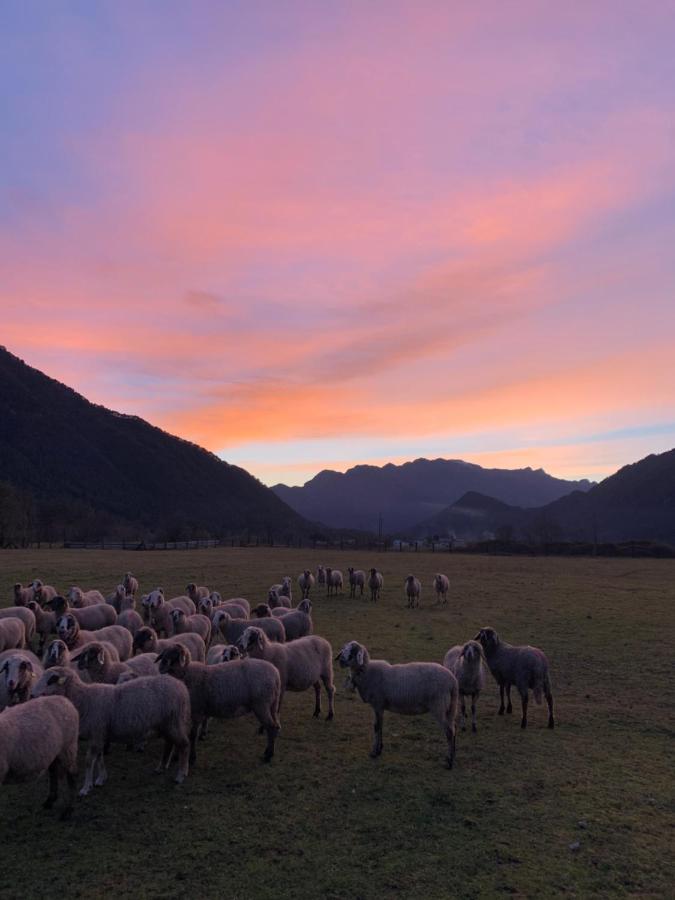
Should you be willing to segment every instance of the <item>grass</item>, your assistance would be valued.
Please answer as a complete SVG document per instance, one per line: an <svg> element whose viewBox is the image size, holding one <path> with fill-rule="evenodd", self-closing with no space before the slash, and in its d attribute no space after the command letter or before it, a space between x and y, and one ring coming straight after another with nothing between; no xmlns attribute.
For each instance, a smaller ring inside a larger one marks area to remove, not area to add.
<svg viewBox="0 0 675 900"><path fill-rule="evenodd" d="M173 596L191 579L218 589L224 595L263 599L269 584L323 560L341 567L378 565L386 579L381 603L314 595L314 628L337 648L353 637L390 661L441 660L448 646L474 636L479 627L490 624L512 642L537 644L547 652L552 668L558 727L547 731L545 707L530 706L530 727L522 734L518 715L497 717L498 691L491 681L479 703L479 734L459 734L456 769L444 770L444 739L432 718L385 716L384 755L376 762L367 757L372 734L372 710L342 688L343 674L336 670L336 721L312 720L313 693L286 695L276 758L269 767L260 762L265 738L257 737L253 717L215 724L186 783L179 787L152 772L160 746L155 740L142 756L115 746L109 758L109 783L78 803L73 821L64 825L40 809L47 781L4 787L0 793L1 897L159 897L392 898L612 896L671 897L673 890L673 706L670 682L675 633L673 609L674 562L665 560L527 559L418 554L342 555L327 560L309 550L217 549L187 552L9 551L0 553L0 596L9 602L12 583L38 577L63 589L72 584L111 590L127 569L132 569L145 589L160 584ZM421 610L404 610L402 583L411 569L421 578L426 592ZM439 568L451 577L451 599L445 610L434 607L430 579Z"/></svg>

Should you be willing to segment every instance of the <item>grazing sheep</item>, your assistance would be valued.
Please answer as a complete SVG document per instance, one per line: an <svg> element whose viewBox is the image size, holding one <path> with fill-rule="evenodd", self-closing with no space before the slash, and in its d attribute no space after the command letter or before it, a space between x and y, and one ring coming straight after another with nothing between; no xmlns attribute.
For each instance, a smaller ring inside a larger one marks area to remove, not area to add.
<svg viewBox="0 0 675 900"><path fill-rule="evenodd" d="M508 706L505 712L512 713L512 707L510 691L514 684L521 696L522 710L521 728L526 728L529 693L530 688L538 705L542 703L542 692L545 696L549 710L548 727L554 729L553 699L548 661L544 653L536 647L511 645L501 640L495 630L490 627L485 627L480 630L475 639L481 643L488 666L500 688L500 702L499 715L504 715L504 692L506 688Z"/></svg>
<svg viewBox="0 0 675 900"><path fill-rule="evenodd" d="M225 645L219 644L211 647L208 651L206 661L207 665L213 665L241 658L241 655L236 645Z"/></svg>
<svg viewBox="0 0 675 900"><path fill-rule="evenodd" d="M38 658L29 650L9 650L0 653L0 674L5 676L0 683L0 710L12 705L25 702L29 698L34 680L42 675L43 668Z"/></svg>
<svg viewBox="0 0 675 900"><path fill-rule="evenodd" d="M472 732L477 733L476 716L476 704L485 682L485 664L483 651L479 642L471 640L463 645L456 645L449 649L444 658L443 665L454 674L458 682L461 705L461 722L462 730L466 731L466 715L465 696L471 696Z"/></svg>
<svg viewBox="0 0 675 900"><path fill-rule="evenodd" d="M38 650L38 655L42 654L47 639L51 634L55 633L57 616L52 611L43 609L36 601L32 600L27 607L34 615L36 623L36 632L40 638Z"/></svg>
<svg viewBox="0 0 675 900"><path fill-rule="evenodd" d="M317 585L326 585L326 568L322 565L317 566Z"/></svg>
<svg viewBox="0 0 675 900"><path fill-rule="evenodd" d="M370 591L370 600L376 603L379 598L383 587L383 575L375 568L371 568L369 573L368 584Z"/></svg>
<svg viewBox="0 0 675 900"><path fill-rule="evenodd" d="M360 588L360 596L363 596L366 578L365 572L361 570L356 570L352 567L348 567L350 590L350 597L353 598L356 596L356 591L357 587Z"/></svg>
<svg viewBox="0 0 675 900"><path fill-rule="evenodd" d="M313 633L313 624L311 616L312 602L306 599L301 601L294 610L278 609L271 611L267 605L261 603L254 612L258 611L258 618L267 619L271 616L282 619L286 641L292 641Z"/></svg>
<svg viewBox="0 0 675 900"><path fill-rule="evenodd" d="M207 616L197 613L188 617L182 609L174 609L171 613L174 634L181 634L190 632L199 634L204 641L205 645L208 645L211 637L211 621Z"/></svg>
<svg viewBox="0 0 675 900"><path fill-rule="evenodd" d="M70 605L75 608L80 609L100 604L105 604L105 599L99 590L92 590L84 591L80 588L76 586L72 586L67 593L67 598Z"/></svg>
<svg viewBox="0 0 675 900"><path fill-rule="evenodd" d="M16 617L0 618L0 651L17 648L21 649L25 647L26 643L26 629L23 621Z"/></svg>
<svg viewBox="0 0 675 900"><path fill-rule="evenodd" d="M126 572L123 581L124 592L134 598L139 589L139 583L136 577L130 572Z"/></svg>
<svg viewBox="0 0 675 900"><path fill-rule="evenodd" d="M447 576L441 573L436 573L434 580L434 588L437 598L437 603L447 604L449 588L449 580Z"/></svg>
<svg viewBox="0 0 675 900"><path fill-rule="evenodd" d="M140 677L120 685L84 684L72 670L62 667L56 667L45 672L33 690L34 697L57 695L66 696L79 712L79 737L88 740L85 783L80 791L81 796L87 795L95 784L100 787L108 779L104 759L104 750L109 743L138 744L149 732L156 731L165 739L164 750L157 771L168 768L174 748L178 755L178 770L175 781L181 783L188 774L190 711L190 701L185 687L173 679L157 677Z"/></svg>
<svg viewBox="0 0 675 900"><path fill-rule="evenodd" d="M77 664L78 675L82 676L85 672L92 683L99 683L116 684L122 674L131 673L136 677L155 676L159 674L155 661L156 657L154 653L147 653L132 657L125 662L115 661L104 643L93 641L85 646L72 657L72 662Z"/></svg>
<svg viewBox="0 0 675 900"><path fill-rule="evenodd" d="M32 780L41 776L45 771L49 771L49 792L43 808L50 809L58 798L58 787L59 777L65 775L67 783L68 797L60 818L66 819L72 814L77 768L79 717L77 709L64 697L45 697L6 709L0 716L0 783Z"/></svg>
<svg viewBox="0 0 675 900"><path fill-rule="evenodd" d="M132 655L132 637L128 630L118 625L113 625L91 631L81 629L77 620L71 611L59 618L56 624L56 630L59 638L65 642L69 650L77 649L92 641L107 641L114 645L119 655L119 660L124 661Z"/></svg>
<svg viewBox="0 0 675 900"><path fill-rule="evenodd" d="M342 572L339 570L328 567L326 570L327 597L331 595L331 593L337 594L338 588L342 594L343 592L343 586L344 582Z"/></svg>
<svg viewBox="0 0 675 900"><path fill-rule="evenodd" d="M313 686L315 693L315 706L313 716L318 718L321 713L321 685L322 681L327 694L329 707L327 721L334 718L334 694L332 658L332 648L328 641L318 635L309 635L285 644L275 644L270 642L262 629L251 625L243 633L236 644L241 652L254 659L262 659L273 664L279 672L281 683L281 693L279 699L279 711L285 690L303 692Z"/></svg>
<svg viewBox="0 0 675 900"><path fill-rule="evenodd" d="M43 606L57 594L56 590L53 586L43 584L41 580L37 579L32 582L33 594L33 598L39 605Z"/></svg>
<svg viewBox="0 0 675 900"><path fill-rule="evenodd" d="M291 601L289 597L280 593L276 587L271 587L268 593L268 605L273 609L283 607L290 609L291 607Z"/></svg>
<svg viewBox="0 0 675 900"><path fill-rule="evenodd" d="M214 616L212 627L212 631L214 642L217 636L222 636L228 644L235 644L240 636L251 623L250 619L234 619L226 611L218 609ZM275 617L259 619L256 624L263 629L270 640L282 643L286 640L285 628L281 620Z"/></svg>
<svg viewBox="0 0 675 900"><path fill-rule="evenodd" d="M75 618L82 629L89 631L96 631L115 624L117 619L117 614L112 606L104 603L80 608L72 608L66 598L58 595L48 602L47 606L59 617L69 613Z"/></svg>
<svg viewBox="0 0 675 900"><path fill-rule="evenodd" d="M421 598L421 582L413 575L411 574L407 576L405 583L405 592L407 600L407 608L419 607Z"/></svg>
<svg viewBox="0 0 675 900"><path fill-rule="evenodd" d="M344 645L337 657L341 667L350 669L350 687L358 691L363 701L371 705L375 713L375 737L370 756L374 758L381 754L383 747L383 716L385 710L408 715L431 713L441 727L447 740L447 766L452 769L455 756L456 724L458 704L458 687L456 677L442 666L435 663L420 662L392 665L384 660L371 660L365 647L354 640Z"/></svg>
<svg viewBox="0 0 675 900"><path fill-rule="evenodd" d="M310 570L304 570L304 572L300 574L297 580L302 594L302 599L308 599L312 587L314 586L315 580Z"/></svg>
<svg viewBox="0 0 675 900"><path fill-rule="evenodd" d="M33 598L33 590L32 586L24 587L19 583L15 583L13 587L13 592L14 602L16 606L25 607Z"/></svg>
<svg viewBox="0 0 675 900"><path fill-rule="evenodd" d="M164 639L158 639L156 632L150 627L145 626L138 630L133 640L133 647L134 653L158 653L174 644L179 643L188 649L193 659L204 662L206 656L206 648L203 640L198 634L188 633L177 635Z"/></svg>
<svg viewBox="0 0 675 900"><path fill-rule="evenodd" d="M134 636L139 629L143 626L143 621L140 615L133 609L126 609L118 615L116 624L117 624L125 628Z"/></svg>
<svg viewBox="0 0 675 900"><path fill-rule="evenodd" d="M195 609L200 599L208 597L210 593L208 588L204 586L199 586L194 583L189 583L186 587L186 594L195 605Z"/></svg>
<svg viewBox="0 0 675 900"><path fill-rule="evenodd" d="M160 671L184 682L189 692L192 712L192 726L190 736L190 760L193 765L196 760L196 738L206 719L213 717L227 719L253 712L267 735L267 744L263 759L268 762L274 755L275 741L280 729L278 712L281 690L280 676L276 668L263 660L251 659L237 659L209 666L199 662L193 662L186 648L178 644L162 651L158 659Z"/></svg>
<svg viewBox="0 0 675 900"><path fill-rule="evenodd" d="M0 610L0 619L5 618L15 618L19 619L23 622L25 631L25 643L29 646L36 631L36 619L35 615L31 609L23 606L6 607Z"/></svg>

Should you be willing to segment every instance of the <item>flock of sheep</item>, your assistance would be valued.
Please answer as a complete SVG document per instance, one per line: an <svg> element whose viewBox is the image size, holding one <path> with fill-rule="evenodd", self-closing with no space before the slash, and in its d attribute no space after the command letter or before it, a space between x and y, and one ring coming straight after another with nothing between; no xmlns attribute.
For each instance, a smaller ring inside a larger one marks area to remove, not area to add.
<svg viewBox="0 0 675 900"><path fill-rule="evenodd" d="M167 599L161 586L140 597L138 580L129 572L110 596L73 586L64 596L40 580L14 586L14 605L0 611L0 782L31 779L49 771L48 809L57 801L59 780L65 779L68 791L63 817L73 812L78 740L88 741L82 797L106 781L105 753L113 742L141 750L148 736L156 733L165 740L157 772L168 769L175 758L177 783L183 781L196 760L197 740L206 736L210 718L229 719L253 712L266 739L264 760L273 758L284 692L315 689L314 717L320 717L322 686L328 699L328 721L334 717L333 649L327 639L313 633L311 591L321 585L329 596L345 589L341 571L319 565L316 575L306 569L297 579L303 599L292 607L292 580L287 576L269 589L267 601L252 608L246 598L223 599L219 593L191 582L183 595ZM372 707L375 715L373 758L383 751L383 712L433 715L447 739L447 766L452 767L455 755L456 723L461 706L461 727L466 729L466 697L471 699L472 731L476 732L476 704L489 669L500 687L500 715L512 711L510 690L515 685L522 702L522 727L526 728L529 691L539 703L544 695L549 709L548 727L554 728L553 701L547 659L541 650L528 646L513 646L501 640L493 628L482 628L474 639L448 649L442 665L434 662L391 663L371 658L366 647L351 639L334 658L348 673L346 685ZM375 567L367 573L349 568L350 596L369 588L371 600L378 601L385 580ZM408 607L420 605L421 581L409 574L404 587ZM447 603L449 579L437 573L433 583L438 602Z"/></svg>

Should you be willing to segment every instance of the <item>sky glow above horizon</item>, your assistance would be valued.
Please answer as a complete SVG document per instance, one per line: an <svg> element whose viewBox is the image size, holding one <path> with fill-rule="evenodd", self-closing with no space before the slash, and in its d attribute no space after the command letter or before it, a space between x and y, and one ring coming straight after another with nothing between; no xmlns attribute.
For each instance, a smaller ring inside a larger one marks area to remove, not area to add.
<svg viewBox="0 0 675 900"><path fill-rule="evenodd" d="M6 0L0 11L1 128L0 133L0 345L98 403L145 418L246 468L267 483L301 484L321 469L440 456L511 468L529 465L562 477L598 479L643 456L675 445L675 2L534 3L86 2Z"/></svg>

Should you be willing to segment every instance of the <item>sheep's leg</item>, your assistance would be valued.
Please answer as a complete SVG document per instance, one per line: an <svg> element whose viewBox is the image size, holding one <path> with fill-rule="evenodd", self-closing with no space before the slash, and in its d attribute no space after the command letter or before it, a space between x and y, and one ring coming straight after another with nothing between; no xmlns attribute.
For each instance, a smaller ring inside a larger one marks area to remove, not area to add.
<svg viewBox="0 0 675 900"><path fill-rule="evenodd" d="M462 731L466 731L466 711L465 696L463 693L461 696L461 725Z"/></svg>
<svg viewBox="0 0 675 900"><path fill-rule="evenodd" d="M512 705L511 696L511 685L509 682L506 686L507 702L507 706L506 710L507 714L512 714L513 709Z"/></svg>
<svg viewBox="0 0 675 900"><path fill-rule="evenodd" d="M319 679L313 685L315 693L315 706L314 710L313 717L317 718L320 717L321 711L321 685Z"/></svg>
<svg viewBox="0 0 675 900"><path fill-rule="evenodd" d="M504 714L505 710L504 699L504 684L499 682L500 700L500 705L498 713L500 716Z"/></svg>
<svg viewBox="0 0 675 900"><path fill-rule="evenodd" d="M521 693L522 711L521 729L525 729L527 725L528 694L526 690L524 693Z"/></svg>
<svg viewBox="0 0 675 900"><path fill-rule="evenodd" d="M168 756L170 760L174 746L177 750L178 760L178 765L175 780L176 783L181 784L189 774L189 767L190 742L182 736L171 742L171 752Z"/></svg>
<svg viewBox="0 0 675 900"><path fill-rule="evenodd" d="M158 764L155 770L155 774L160 774L165 770L169 768L173 754L174 745L172 740L166 737L164 743L163 751Z"/></svg>
<svg viewBox="0 0 675 900"><path fill-rule="evenodd" d="M106 782L108 777L104 759L103 753L99 752L98 757L98 775L95 780L94 784L97 786L103 786Z"/></svg>
<svg viewBox="0 0 675 900"><path fill-rule="evenodd" d="M64 821L70 818L73 812L76 789L76 773L68 771L66 774L67 787L68 793L66 804L61 812L60 819Z"/></svg>
<svg viewBox="0 0 675 900"><path fill-rule="evenodd" d="M472 732L475 733L477 732L476 716L476 704L478 696L477 692L471 695L471 703L472 725Z"/></svg>
<svg viewBox="0 0 675 900"><path fill-rule="evenodd" d="M58 785L60 765L57 757L49 767L49 789L48 796L43 805L43 809L51 809L58 796Z"/></svg>
<svg viewBox="0 0 675 900"><path fill-rule="evenodd" d="M548 679L545 681L544 690L549 712L548 724L548 728L554 728L555 723L554 721L553 702L553 698L550 683Z"/></svg>
<svg viewBox="0 0 675 900"><path fill-rule="evenodd" d="M190 733L190 743L189 764L193 767L196 763L197 756L196 753L196 743L201 721L193 722L193 724Z"/></svg>
<svg viewBox="0 0 675 900"><path fill-rule="evenodd" d="M326 720L332 720L334 717L334 704L335 688L331 681L326 677L322 676L323 683L328 697L328 712Z"/></svg>
<svg viewBox="0 0 675 900"><path fill-rule="evenodd" d="M281 708L284 692L282 688L279 698L278 703L276 706L276 716L273 717L277 723ZM267 720L256 713L258 718L261 723L258 729L258 734L263 734L267 726Z"/></svg>
<svg viewBox="0 0 675 900"><path fill-rule="evenodd" d="M445 723L444 730L448 745L448 749L447 762L448 768L452 769L453 767L456 751L456 728L454 723L450 724Z"/></svg>
<svg viewBox="0 0 675 900"><path fill-rule="evenodd" d="M374 731L375 735L372 749L369 755L373 758L377 758L382 753L383 745L383 712L376 709L375 716Z"/></svg>
<svg viewBox="0 0 675 900"><path fill-rule="evenodd" d="M94 768L99 752L98 748L94 749L91 745L87 751L85 780L83 786L79 792L80 796L85 796L92 790L94 779Z"/></svg>

